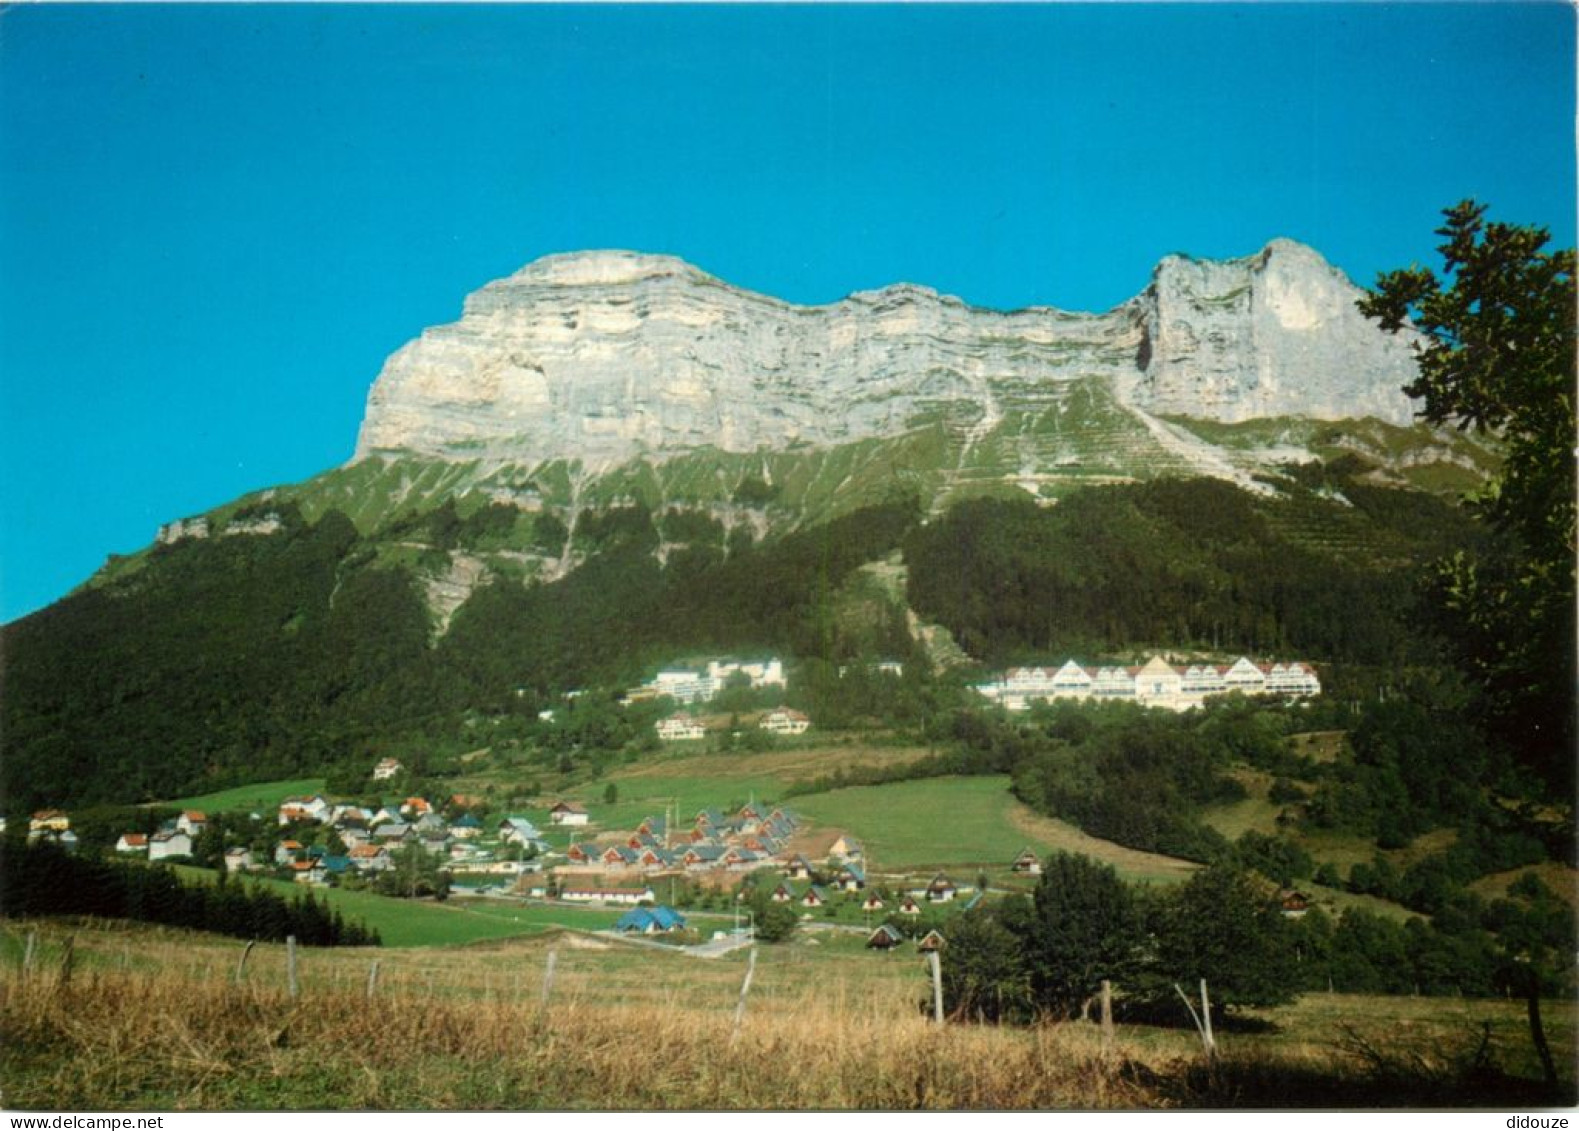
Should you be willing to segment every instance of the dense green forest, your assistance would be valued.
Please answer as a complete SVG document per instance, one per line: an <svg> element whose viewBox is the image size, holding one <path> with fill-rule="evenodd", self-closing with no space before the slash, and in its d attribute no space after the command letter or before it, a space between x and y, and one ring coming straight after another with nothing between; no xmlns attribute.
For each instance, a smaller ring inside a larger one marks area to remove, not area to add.
<svg viewBox="0 0 1579 1131"><path fill-rule="evenodd" d="M1079 492L1046 509L1028 500L983 499L965 503L907 537L904 555L910 566L910 604L923 616L947 626L970 653L994 665L1021 658L1098 657L1137 644L1375 665L1417 663L1435 659L1435 643L1413 627L1420 614L1415 568L1454 550L1473 549L1484 536L1469 514L1435 497L1359 484L1336 467L1306 470L1307 483L1275 498L1261 498L1216 480L1173 480Z"/></svg>
<svg viewBox="0 0 1579 1131"><path fill-rule="evenodd" d="M503 579L476 589L436 643L418 580L406 569L378 564L375 538L359 538L351 522L333 510L311 525L285 507L283 529L273 534L186 540L152 548L143 567L106 586L87 588L4 629L3 768L6 805L13 814L36 806L148 800L331 767L377 742L406 736L452 738L473 712L535 712L538 698L589 685L614 687L638 681L649 666L691 651L771 648L802 656L838 656L842 643L830 609L841 584L859 565L890 552L920 515L914 502L869 509L761 546L740 538L694 547L659 565L654 515L636 506L593 515L578 528L590 556L561 581L529 587ZM443 541L492 532L487 523L455 524L442 515L426 524Z"/></svg>

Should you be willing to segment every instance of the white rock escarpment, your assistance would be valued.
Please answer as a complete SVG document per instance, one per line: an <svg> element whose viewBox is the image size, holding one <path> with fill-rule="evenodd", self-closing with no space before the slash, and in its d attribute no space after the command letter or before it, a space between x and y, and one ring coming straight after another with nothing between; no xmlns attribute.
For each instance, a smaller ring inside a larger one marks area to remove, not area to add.
<svg viewBox="0 0 1579 1131"><path fill-rule="evenodd" d="M1289 240L1275 240L1256 256L1225 262L1198 261L1171 255L1156 268L1151 286L1132 303L1144 313L1145 343L1137 363L1138 379L1124 384L1126 399L1154 411L1232 422L1285 415L1332 419L1370 416L1407 425L1414 414L1401 389L1417 375L1408 338L1384 333L1355 308L1360 291L1312 249Z"/></svg>
<svg viewBox="0 0 1579 1131"><path fill-rule="evenodd" d="M391 357L371 390L356 455L403 451L432 457L517 461L578 459L589 469L708 446L743 452L805 444L827 446L902 433L933 412L965 408L984 426L1010 407L1053 401L1072 380L1107 381L1122 401L1150 411L1230 420L1285 414L1332 418L1372 415L1403 424L1412 414L1400 387L1413 377L1413 357L1404 343L1378 330L1353 309L1358 291L1311 249L1277 240L1255 257L1216 263L1167 258L1143 294L1105 314L1077 314L1046 308L992 312L911 284L860 293L828 306L804 307L732 287L677 259L619 251L548 256L470 295L460 321L426 331Z"/></svg>

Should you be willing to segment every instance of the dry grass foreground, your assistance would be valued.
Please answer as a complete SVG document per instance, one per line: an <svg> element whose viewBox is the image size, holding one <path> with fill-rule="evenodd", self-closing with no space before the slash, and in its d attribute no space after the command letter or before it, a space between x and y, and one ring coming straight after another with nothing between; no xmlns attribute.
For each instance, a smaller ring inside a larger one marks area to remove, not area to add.
<svg viewBox="0 0 1579 1131"><path fill-rule="evenodd" d="M240 944L174 932L96 924L40 924L40 946L25 972L10 933L0 986L0 1072L7 1108L29 1110L485 1110L1128 1109L1172 1107L1504 1107L1567 1101L1499 1068L1517 1033L1444 1022L1442 1003L1396 1004L1419 1013L1419 1042L1401 1041L1400 1016L1377 1018L1382 1030L1314 1041L1289 1035L1230 1035L1215 1065L1202 1060L1185 1032L1127 1025L1106 1045L1095 1025L1072 1023L1017 1029L928 1022L906 964L876 963L884 975L847 980L821 961L790 959L781 948L766 949L742 1026L733 1023L742 964L658 961L624 947L581 952L571 939L414 953L353 950L305 953L299 998L285 989L282 948L260 946L239 985L233 968ZM565 970L545 1007L539 992L550 949ZM376 959L384 972L370 1001L365 972ZM1355 1001L1322 1006L1354 1014Z"/></svg>
<svg viewBox="0 0 1579 1131"><path fill-rule="evenodd" d="M1 992L7 1107L26 1109L403 1109L408 1110L553 1109L641 1110L1135 1108L1163 1101L1123 1060L1058 1027L1007 1036L991 1028L931 1025L919 1016L897 1019L875 1014L837 1014L815 997L801 1004L792 1027L748 1022L735 1041L727 1015L562 1001L543 1009L517 1002L463 1003L417 997L388 998L376 1009L355 991L320 991L293 1002L278 988L193 983L175 976L93 971L62 985L54 977L8 983Z"/></svg>

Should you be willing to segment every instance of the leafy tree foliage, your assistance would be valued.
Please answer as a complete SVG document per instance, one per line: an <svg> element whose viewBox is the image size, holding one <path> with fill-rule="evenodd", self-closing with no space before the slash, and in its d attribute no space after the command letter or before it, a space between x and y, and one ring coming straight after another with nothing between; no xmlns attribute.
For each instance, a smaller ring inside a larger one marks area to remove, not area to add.
<svg viewBox="0 0 1579 1131"><path fill-rule="evenodd" d="M1203 805L1242 798L1244 788L1223 773L1229 763L1229 747L1211 733L1216 710L1233 710L1232 705L1183 716L1121 704L1093 705L1058 703L1034 712L1029 724L1019 725L983 720L970 725L961 736L968 745L991 744L1011 769L1015 795L1038 811L1070 821L1090 833L1132 847L1200 860L1215 859L1228 849L1225 840L1197 819Z"/></svg>
<svg viewBox="0 0 1579 1131"><path fill-rule="evenodd" d="M441 901L448 897L451 884L451 874L440 865L439 858L419 844L412 843L401 846L391 853L392 867L376 876L373 885L380 894L405 898L422 898L431 897Z"/></svg>
<svg viewBox="0 0 1579 1131"><path fill-rule="evenodd" d="M1047 861L1035 892L1033 914L1024 924L1024 957L1034 998L1042 1009L1064 1017L1079 1012L1083 1003L1099 990L1102 979L1123 983L1138 970L1145 941L1144 919L1133 895L1111 866L1099 864L1084 856L1058 852Z"/></svg>
<svg viewBox="0 0 1579 1131"><path fill-rule="evenodd" d="M1181 982L1187 990L1203 977L1208 982L1214 1007L1267 1006L1285 1003L1297 997L1296 957L1288 921L1283 918L1275 886L1240 869L1219 865L1199 871L1162 905L1157 932L1156 971L1163 979Z"/></svg>
<svg viewBox="0 0 1579 1131"><path fill-rule="evenodd" d="M754 936L763 942L772 943L782 942L790 936L798 924L798 915L792 905L772 902L771 889L766 883L754 886L750 901Z"/></svg>
<svg viewBox="0 0 1579 1131"><path fill-rule="evenodd" d="M1575 481L1575 251L1547 250L1550 234L1545 228L1486 221L1486 207L1468 199L1444 212L1441 275L1419 266L1382 274L1360 308L1391 332L1411 327L1424 335L1414 346L1420 375L1405 391L1424 401L1423 415L1430 421L1493 434L1506 445L1506 460L1497 482L1472 503L1503 536L1496 551L1479 558L1459 553L1438 566L1438 597L1461 657L1478 671L1486 687L1489 719L1550 779L1572 788L1574 743Z"/></svg>
<svg viewBox="0 0 1579 1131"><path fill-rule="evenodd" d="M941 964L944 1007L949 1016L976 1021L1027 1021L1037 1013L1024 940L1032 910L1023 898L1017 897L996 906L981 904L955 918L948 927L949 944Z"/></svg>

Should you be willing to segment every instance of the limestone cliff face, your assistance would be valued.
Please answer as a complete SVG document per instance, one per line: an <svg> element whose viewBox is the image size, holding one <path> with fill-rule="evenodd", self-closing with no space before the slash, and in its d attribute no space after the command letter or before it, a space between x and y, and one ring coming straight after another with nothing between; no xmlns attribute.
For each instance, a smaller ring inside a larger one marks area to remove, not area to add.
<svg viewBox="0 0 1579 1131"><path fill-rule="evenodd" d="M929 414L960 411L984 434L1008 411L1056 403L1073 382L1099 379L1132 408L1232 421L1283 414L1333 418L1372 415L1403 424L1411 414L1400 388L1414 373L1408 348L1377 330L1352 309L1357 290L1309 248L1279 240L1255 257L1220 263L1165 259L1144 293L1106 314L1073 314L1045 307L996 313L911 284L855 294L836 304L804 308L732 287L677 259L624 252L591 252L547 257L470 295L458 322L428 330L391 357L372 388L356 458L383 452L521 462L569 458L595 468L711 446L737 452L839 444L902 433Z"/></svg>
<svg viewBox="0 0 1579 1131"><path fill-rule="evenodd" d="M1415 377L1415 363L1406 338L1385 334L1356 310L1357 289L1313 250L1293 241L1275 240L1256 256L1224 262L1198 261L1176 256L1165 259L1156 269L1151 286L1131 304L1142 318L1146 335L1133 380L1120 376L1128 400L1150 410L1233 422L1284 415L1331 419L1371 416L1404 425L1412 418L1410 402L1399 390Z"/></svg>

